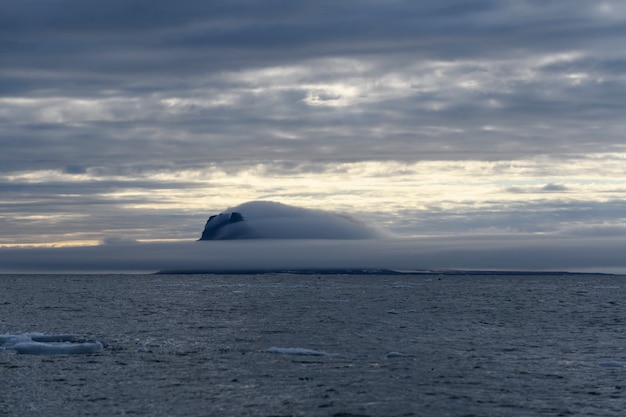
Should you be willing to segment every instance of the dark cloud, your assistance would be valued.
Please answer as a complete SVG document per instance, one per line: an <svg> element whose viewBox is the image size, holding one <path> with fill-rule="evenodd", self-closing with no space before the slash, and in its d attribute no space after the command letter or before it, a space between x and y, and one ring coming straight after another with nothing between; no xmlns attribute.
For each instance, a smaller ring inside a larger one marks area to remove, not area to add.
<svg viewBox="0 0 626 417"><path fill-rule="evenodd" d="M566 186L561 184L547 184L542 186L524 187L525 188L517 187L511 187L506 190L507 192L519 194L530 193L561 193L566 192L570 189Z"/></svg>
<svg viewBox="0 0 626 417"><path fill-rule="evenodd" d="M541 191L546 192L564 192L568 190L568 187L558 184L546 184L545 186L541 187Z"/></svg>
<svg viewBox="0 0 626 417"><path fill-rule="evenodd" d="M245 1L223 3L212 1L155 2L117 1L94 5L72 0L43 5L36 3L37 14L29 2L5 1L0 25L2 38L19 42L20 48L11 49L12 67L33 70L45 63L46 72L23 74L30 78L62 78L62 87L80 95L78 87L86 82L97 88L88 94L101 93L106 84L115 88L149 87L151 81L161 81L166 74L175 77L168 86L152 84L153 89L172 88L172 81L185 85L187 76L229 69L282 65L307 59L334 56L388 57L390 66L411 57L448 60L489 57L544 51L576 50L624 36L624 26L598 12L598 5L580 1L564 4L541 2L448 1L428 4L405 1L387 2L325 1L309 4L305 2L272 1L260 3ZM136 79L140 72L144 79Z"/></svg>

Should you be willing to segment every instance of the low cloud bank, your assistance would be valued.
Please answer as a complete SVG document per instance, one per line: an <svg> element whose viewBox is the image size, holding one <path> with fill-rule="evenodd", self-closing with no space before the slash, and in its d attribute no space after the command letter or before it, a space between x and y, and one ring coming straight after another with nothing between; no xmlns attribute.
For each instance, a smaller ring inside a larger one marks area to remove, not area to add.
<svg viewBox="0 0 626 417"><path fill-rule="evenodd" d="M41 273L66 272L85 273L183 271L201 272L313 270L334 269L386 269L409 270L452 269L489 270L551 270L626 273L626 237L613 237L586 239L573 239L565 237L530 236L450 236L409 239L387 238L364 240L326 240L322 239L278 240L265 239L171 243L134 243L124 242L93 247L57 248L13 248L0 250L0 273Z"/></svg>

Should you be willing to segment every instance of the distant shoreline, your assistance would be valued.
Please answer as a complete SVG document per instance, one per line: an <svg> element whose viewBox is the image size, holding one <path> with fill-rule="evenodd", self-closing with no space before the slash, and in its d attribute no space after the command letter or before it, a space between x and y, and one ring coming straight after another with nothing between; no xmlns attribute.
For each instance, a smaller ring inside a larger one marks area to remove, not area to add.
<svg viewBox="0 0 626 417"><path fill-rule="evenodd" d="M155 275L198 275L202 274L223 275L250 275L273 274L325 275L434 275L487 275L500 276L523 275L531 276L544 275L554 276L599 275L615 275L617 274L594 272L543 271L536 271L518 270L514 271L504 270L408 270L410 271L387 269L266 269L244 269L240 270L167 270L155 272Z"/></svg>

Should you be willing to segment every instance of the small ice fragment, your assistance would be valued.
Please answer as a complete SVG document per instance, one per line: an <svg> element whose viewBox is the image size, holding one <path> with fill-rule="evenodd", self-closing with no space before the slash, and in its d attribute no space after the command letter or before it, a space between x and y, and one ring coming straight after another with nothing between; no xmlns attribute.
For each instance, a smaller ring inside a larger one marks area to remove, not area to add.
<svg viewBox="0 0 626 417"><path fill-rule="evenodd" d="M599 363L600 366L607 367L626 367L626 363L625 362L615 361L606 361Z"/></svg>
<svg viewBox="0 0 626 417"><path fill-rule="evenodd" d="M392 310L387 311L387 313L392 314L400 314L394 309L390 309Z"/></svg>
<svg viewBox="0 0 626 417"><path fill-rule="evenodd" d="M276 353L294 355L322 356L329 355L325 352L308 349L302 348L290 348L274 347L270 347L266 352L272 353Z"/></svg>
<svg viewBox="0 0 626 417"><path fill-rule="evenodd" d="M386 355L387 358L393 358L406 357L410 357L411 355L404 354L400 352L392 351L393 352L388 352Z"/></svg>

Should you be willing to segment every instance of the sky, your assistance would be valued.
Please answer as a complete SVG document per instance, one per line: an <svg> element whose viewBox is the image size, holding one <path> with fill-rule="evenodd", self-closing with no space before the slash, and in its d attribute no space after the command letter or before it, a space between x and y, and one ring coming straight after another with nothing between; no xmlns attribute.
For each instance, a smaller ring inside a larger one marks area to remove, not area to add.
<svg viewBox="0 0 626 417"><path fill-rule="evenodd" d="M410 0L306 1L111 0L106 2L3 0L0 7L0 251L101 245L113 241L167 244L197 240L208 217L248 201L275 201L295 206L346 213L413 241L443 239L453 246L459 238L483 242L486 236L537 242L557 250L558 242L588 242L588 251L600 255L626 241L626 35L626 3L622 1L452 0L421 2Z"/></svg>

